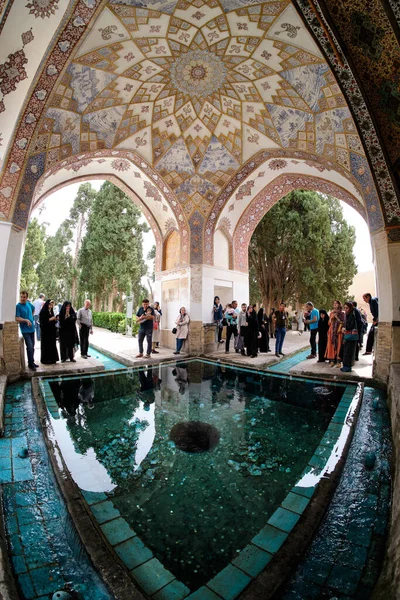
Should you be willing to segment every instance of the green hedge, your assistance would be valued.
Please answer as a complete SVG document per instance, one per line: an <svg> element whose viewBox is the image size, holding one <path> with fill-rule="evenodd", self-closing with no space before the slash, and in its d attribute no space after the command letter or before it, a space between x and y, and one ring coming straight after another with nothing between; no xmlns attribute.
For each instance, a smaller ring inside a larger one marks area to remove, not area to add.
<svg viewBox="0 0 400 600"><path fill-rule="evenodd" d="M122 333L126 333L126 317L124 313L93 312L93 324L98 327L104 328L114 332ZM139 324L134 322L132 325L132 331L133 335L137 335L139 327Z"/></svg>

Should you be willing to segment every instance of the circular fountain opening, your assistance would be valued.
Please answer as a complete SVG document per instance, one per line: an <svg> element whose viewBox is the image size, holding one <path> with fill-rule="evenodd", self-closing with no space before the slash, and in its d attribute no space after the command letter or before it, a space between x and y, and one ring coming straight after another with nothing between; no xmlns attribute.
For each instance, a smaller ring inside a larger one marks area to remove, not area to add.
<svg viewBox="0 0 400 600"><path fill-rule="evenodd" d="M170 433L170 438L180 450L191 453L198 453L212 450L218 443L220 438L220 433L215 427L207 423L196 421L189 421L187 422L181 422L174 425Z"/></svg>

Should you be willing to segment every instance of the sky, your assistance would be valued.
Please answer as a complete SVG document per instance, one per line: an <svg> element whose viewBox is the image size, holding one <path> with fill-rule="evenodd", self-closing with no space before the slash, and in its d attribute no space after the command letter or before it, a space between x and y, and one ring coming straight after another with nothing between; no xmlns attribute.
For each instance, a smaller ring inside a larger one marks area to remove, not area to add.
<svg viewBox="0 0 400 600"><path fill-rule="evenodd" d="M46 232L50 235L54 235L59 226L68 216L79 187L80 183L76 183L57 191L46 199L37 210L33 212L32 217L37 216L40 222L48 224ZM351 207L344 202L340 202L342 207L344 216L347 222L355 227L356 233L356 241L353 252L354 251L358 272L364 272L373 270L372 258L372 254L369 231L366 223L356 210ZM143 256L147 256L147 254L155 243L153 234L150 229L149 233L143 235ZM91 182L92 186L98 190L103 182L95 180Z"/></svg>

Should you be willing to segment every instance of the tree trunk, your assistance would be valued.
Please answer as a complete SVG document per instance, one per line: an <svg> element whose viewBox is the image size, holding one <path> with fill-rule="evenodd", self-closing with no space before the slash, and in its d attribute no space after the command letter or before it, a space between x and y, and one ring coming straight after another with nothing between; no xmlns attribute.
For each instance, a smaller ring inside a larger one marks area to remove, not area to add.
<svg viewBox="0 0 400 600"><path fill-rule="evenodd" d="M77 290L77 284L78 278L77 269L79 253L81 245L83 228L85 223L86 218L86 214L84 212L78 221L77 234L75 246L75 250L73 259L72 263L73 273L72 280L71 297L72 305L74 306L76 302Z"/></svg>

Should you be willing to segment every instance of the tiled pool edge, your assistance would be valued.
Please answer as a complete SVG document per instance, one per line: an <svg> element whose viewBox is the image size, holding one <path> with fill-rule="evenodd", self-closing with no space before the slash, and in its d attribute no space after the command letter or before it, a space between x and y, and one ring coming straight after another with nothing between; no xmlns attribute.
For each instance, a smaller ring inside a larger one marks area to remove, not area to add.
<svg viewBox="0 0 400 600"><path fill-rule="evenodd" d="M356 416L362 397L363 384L348 383L341 401L319 445L310 461L308 468L321 471L338 440L338 430L343 428L348 410L354 399L354 388L356 387L358 398L351 417L352 421L339 460L330 475L319 483L316 494L309 488L300 489L295 486L269 520L267 524L235 559L203 587L192 593L159 563L159 569L164 583L154 591L144 588L145 592L157 599L163 600L169 598L199 600L205 598L219 598L232 599L243 593L243 597L253 598L256 590L261 586L263 597L268 598L282 585L301 556L303 550L312 539L329 503L331 495L339 480L346 455L351 442ZM149 553L146 560L138 561L136 567L126 564L126 568L139 571L152 566L152 561L158 562L131 529L132 535L112 545L108 539L109 546L122 546L130 538L138 540L142 551L144 547ZM96 524L104 536L103 525L112 523L119 515L112 514ZM308 517L304 519L301 514L309 504L307 513ZM100 505L106 498L90 503ZM116 511L111 502L107 498L107 503ZM73 481L76 493L81 494ZM51 393L48 381L44 383ZM286 541L290 532L291 540ZM52 406L47 406L47 410L52 410ZM265 573L264 568L271 563ZM229 594L226 588L229 584Z"/></svg>
<svg viewBox="0 0 400 600"><path fill-rule="evenodd" d="M48 419L48 411L41 393L38 378L33 378L32 383L32 394L37 407L43 435L55 476L65 502L66 506L84 546L94 566L106 585L117 600L146 600L128 576L124 566L116 559L114 553L105 542L101 533L88 512L86 502L82 501L80 492L70 476L56 442L49 436Z"/></svg>
<svg viewBox="0 0 400 600"><path fill-rule="evenodd" d="M3 492L3 485L0 483L0 562L0 598L3 598L11 600L18 600L18 595L9 557L8 552L8 546L6 536L6 530L4 516L5 518ZM0 437L3 437L4 433L4 422L7 382L7 376L0 376Z"/></svg>

